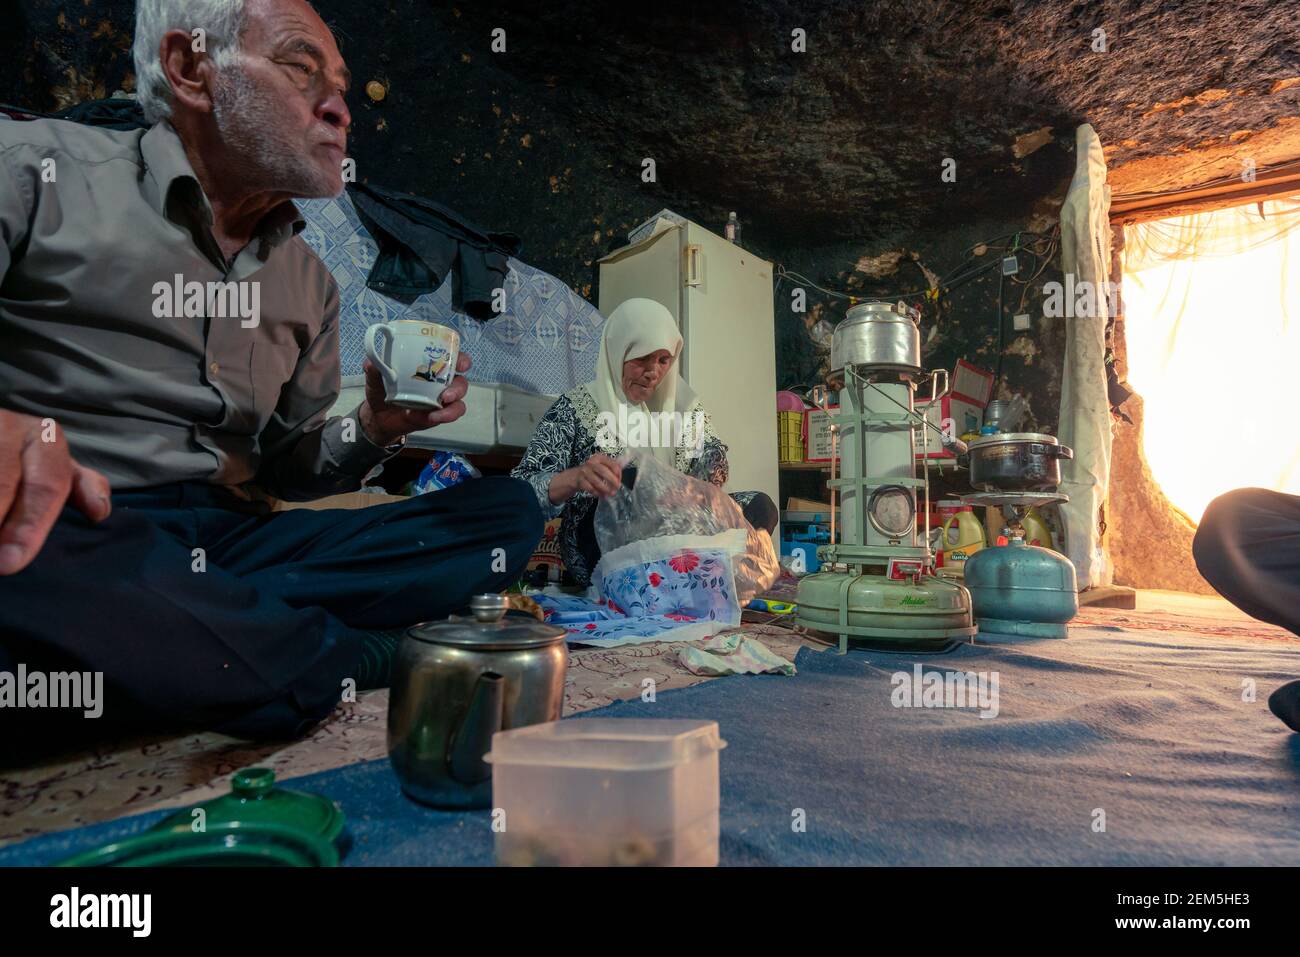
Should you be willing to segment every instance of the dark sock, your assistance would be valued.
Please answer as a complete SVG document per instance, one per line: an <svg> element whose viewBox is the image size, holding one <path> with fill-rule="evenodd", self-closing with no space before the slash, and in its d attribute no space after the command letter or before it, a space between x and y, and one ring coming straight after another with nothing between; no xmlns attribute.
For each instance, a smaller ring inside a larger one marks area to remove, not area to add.
<svg viewBox="0 0 1300 957"><path fill-rule="evenodd" d="M398 646L405 629L384 631L372 631L364 633L362 640L362 653L356 676L358 691L387 687L391 682L391 667Z"/></svg>
<svg viewBox="0 0 1300 957"><path fill-rule="evenodd" d="M1293 731L1300 733L1300 680L1296 680L1280 687L1271 694L1268 703L1271 711Z"/></svg>

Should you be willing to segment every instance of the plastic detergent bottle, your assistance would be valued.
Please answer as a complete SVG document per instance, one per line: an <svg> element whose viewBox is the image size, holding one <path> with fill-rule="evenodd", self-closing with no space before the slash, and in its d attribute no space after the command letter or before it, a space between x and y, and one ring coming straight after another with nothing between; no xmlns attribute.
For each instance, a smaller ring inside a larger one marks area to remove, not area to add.
<svg viewBox="0 0 1300 957"><path fill-rule="evenodd" d="M1021 523L1024 531L1025 544L1054 549L1054 545L1051 532L1036 507L1032 507L1027 512Z"/></svg>
<svg viewBox="0 0 1300 957"><path fill-rule="evenodd" d="M984 529L971 506L962 504L944 521L942 545L944 553L944 566L955 571L962 569L967 558L984 547L986 543Z"/></svg>

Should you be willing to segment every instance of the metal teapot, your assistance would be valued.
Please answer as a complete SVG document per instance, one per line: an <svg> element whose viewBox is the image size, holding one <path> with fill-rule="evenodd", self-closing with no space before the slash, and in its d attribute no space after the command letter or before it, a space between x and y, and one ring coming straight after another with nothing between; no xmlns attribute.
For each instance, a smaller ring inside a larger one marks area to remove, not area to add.
<svg viewBox="0 0 1300 957"><path fill-rule="evenodd" d="M388 716L387 743L390 761L405 794L422 803L449 808L485 808L491 805L491 767L483 761L495 732L560 719L568 657L562 629L525 618L504 616L508 605L502 595L479 595L471 599L472 618L453 617L444 622L425 623L411 628L402 639L394 662Z"/></svg>

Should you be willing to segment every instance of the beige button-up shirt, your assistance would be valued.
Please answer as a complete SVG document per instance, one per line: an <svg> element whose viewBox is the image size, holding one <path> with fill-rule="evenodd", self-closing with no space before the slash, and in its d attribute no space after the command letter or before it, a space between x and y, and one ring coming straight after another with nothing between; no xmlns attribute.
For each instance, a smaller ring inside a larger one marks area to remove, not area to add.
<svg viewBox="0 0 1300 957"><path fill-rule="evenodd" d="M366 438L356 415L326 419L339 391L338 288L324 265L297 234L304 223L288 201L267 215L254 238L228 266L211 232L213 215L177 135L165 120L147 131L117 132L56 120L0 121L0 406L60 422L76 460L105 474L116 491L192 479L233 486L253 482L282 499L306 499L356 489L368 471L390 454Z"/></svg>

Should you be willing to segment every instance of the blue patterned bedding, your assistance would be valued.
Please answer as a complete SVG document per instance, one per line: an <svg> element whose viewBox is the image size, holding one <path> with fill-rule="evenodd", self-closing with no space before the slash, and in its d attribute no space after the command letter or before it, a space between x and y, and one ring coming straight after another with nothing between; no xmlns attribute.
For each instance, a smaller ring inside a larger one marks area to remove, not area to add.
<svg viewBox="0 0 1300 957"><path fill-rule="evenodd" d="M338 283L340 298L340 348L343 377L361 375L365 330L372 324L405 318L437 322L457 328L462 338L462 348L474 358L469 380L484 383L504 383L545 395L558 395L592 379L605 319L596 308L559 280L512 257L506 285L506 311L488 322L480 322L453 308L452 278L450 274L439 289L408 305L367 288L366 280L379 248L358 217L347 193L338 198L297 201L306 222L302 237L324 262Z"/></svg>

